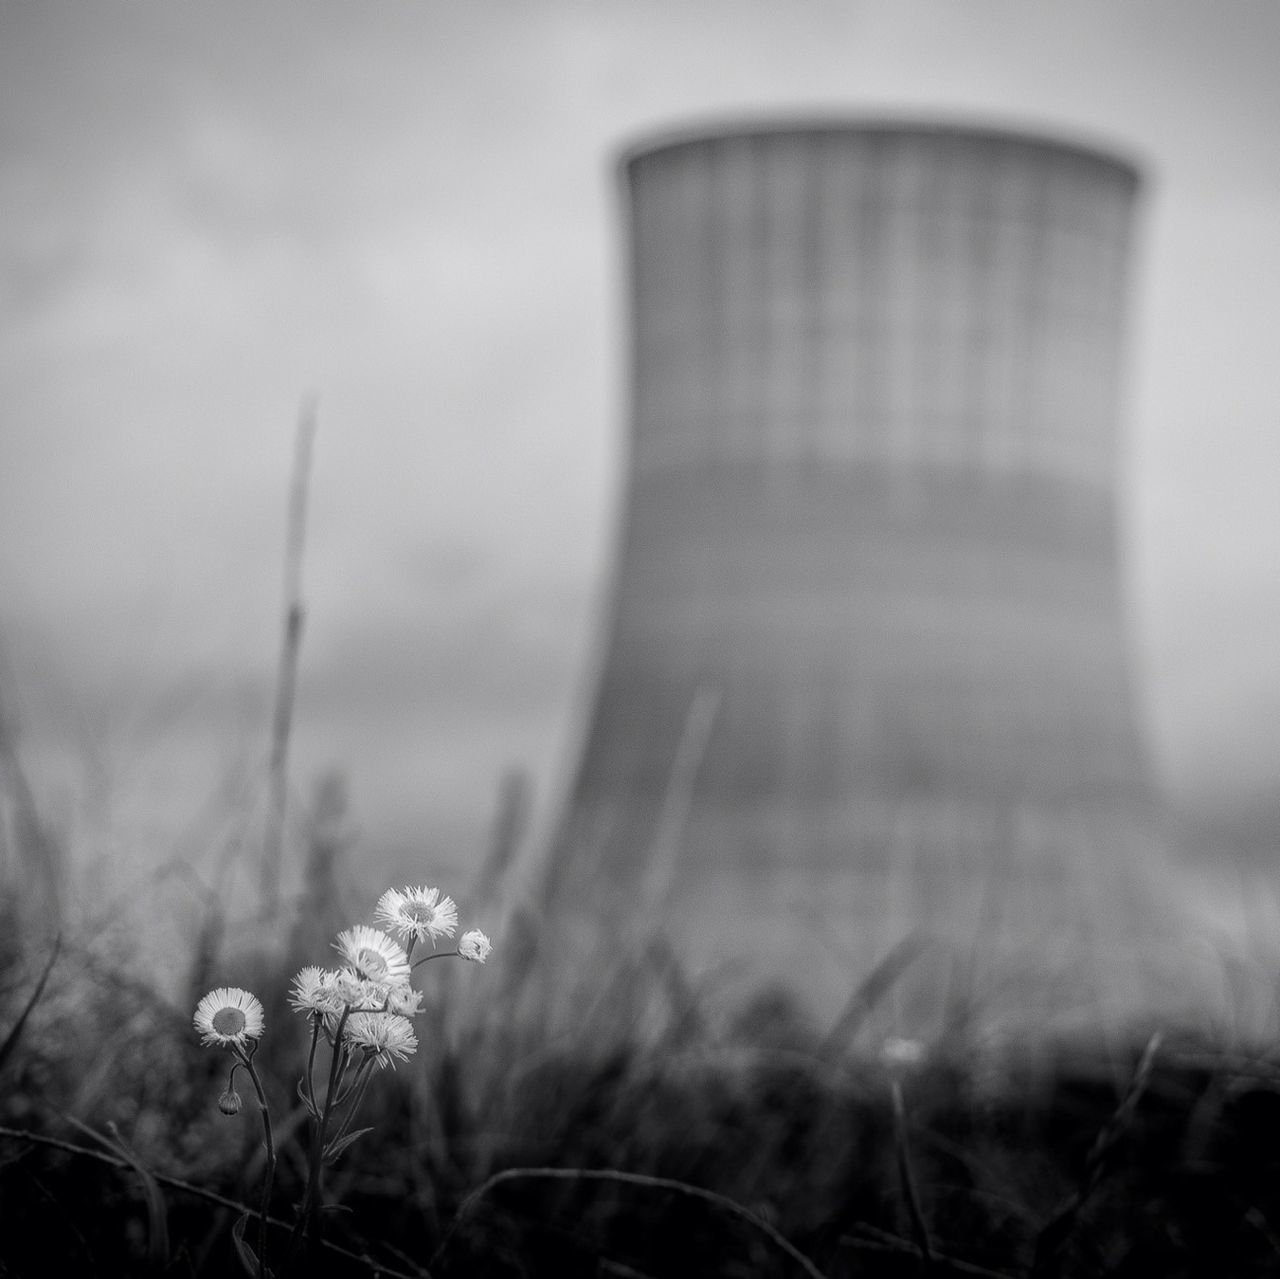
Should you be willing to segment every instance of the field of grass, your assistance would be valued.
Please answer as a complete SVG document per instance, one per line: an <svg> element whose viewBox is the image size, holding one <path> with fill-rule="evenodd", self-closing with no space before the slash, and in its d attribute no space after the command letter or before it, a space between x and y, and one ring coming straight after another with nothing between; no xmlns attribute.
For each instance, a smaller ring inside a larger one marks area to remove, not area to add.
<svg viewBox="0 0 1280 1279"><path fill-rule="evenodd" d="M265 836L246 839L240 822L229 846L261 846L268 919L248 920L227 899L223 857L194 919L148 904L132 922L72 918L58 902L71 886L22 772L13 731L0 712L0 1279L82 1276L224 1276L244 1273L245 1246L258 1249L261 1275L646 1279L680 1276L985 1276L1003 1279L1280 1276L1280 1053L1222 1031L1142 1033L1101 1043L994 1040L980 1022L930 1043L886 1040L867 1023L843 1021L836 1039L781 992L763 990L734 1007L695 986L659 936L587 966L551 962L533 920L513 901L487 964L433 963L420 970L419 1049L392 1070L374 1070L357 1126L368 1128L325 1169L315 1238L293 1250L290 1236L308 1185L311 1121L298 1084L308 1072L309 1020L290 1006L291 983L305 965L333 965L332 933L371 918L373 902L342 902L336 886L341 800L332 787L317 798L298 896L281 895L287 748L302 615L297 590L306 456L315 408L304 406L291 513L285 635L272 737ZM242 1071L243 1109L221 1113L231 1054L201 1045L191 1014L214 987L244 987L263 1002L266 1026L252 1061L263 1083L277 1157L265 1224L260 1214L267 1160L259 1107ZM493 891L511 854L498 838L482 878Z"/></svg>
<svg viewBox="0 0 1280 1279"><path fill-rule="evenodd" d="M1256 1276L1280 1274L1280 1066L1263 1051L1176 1037L1109 1048L993 1052L968 1039L927 1046L825 1041L782 996L765 993L736 1015L701 1004L657 945L609 973L578 974L585 993L568 1019L552 1010L525 923L515 916L489 965L429 964L417 1055L374 1078L360 1120L371 1127L325 1173L322 1239L297 1272L308 1275L623 1276L722 1275ZM218 953L216 976L193 970L191 998L162 993L137 961L66 936L41 987L51 952L12 912L0 930L0 1276L241 1274L231 1229L245 1208L256 1213L263 1172L262 1126L249 1089L241 1113L225 1117L216 1106L230 1062L226 1051L202 1048L190 1022L196 997L211 985L242 985L263 999L268 1026L258 1056L279 1149L268 1250L278 1275L306 1174L307 1118L294 1087L306 1064L307 1021L287 1005L290 980L303 964L332 962L322 952ZM210 961L193 945L193 968Z"/></svg>

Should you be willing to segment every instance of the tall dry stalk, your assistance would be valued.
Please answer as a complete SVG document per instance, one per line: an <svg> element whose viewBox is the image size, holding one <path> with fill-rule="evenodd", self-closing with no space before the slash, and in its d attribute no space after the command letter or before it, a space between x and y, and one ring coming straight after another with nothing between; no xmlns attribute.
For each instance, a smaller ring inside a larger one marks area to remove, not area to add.
<svg viewBox="0 0 1280 1279"><path fill-rule="evenodd" d="M1111 1168L1115 1149L1125 1137L1132 1124L1137 1107L1149 1084L1162 1037L1158 1031L1149 1040L1139 1060L1132 1079L1117 1108L1098 1134L1086 1158L1084 1172L1080 1182L1037 1236L1030 1275L1032 1279L1055 1279L1061 1271L1066 1252L1094 1195Z"/></svg>
<svg viewBox="0 0 1280 1279"><path fill-rule="evenodd" d="M265 917L274 918L279 912L283 837L287 798L287 761L304 619L301 588L308 487L312 448L317 422L317 404L314 396L307 396L300 407L289 501L284 570L284 630L277 682L268 771L269 803L261 864L260 890Z"/></svg>
<svg viewBox="0 0 1280 1279"><path fill-rule="evenodd" d="M641 887L642 907L636 917L643 920L646 936L653 919L669 900L674 888L675 872L692 803L695 784L721 707L722 690L715 685L703 684L696 688L682 727L657 819L645 879Z"/></svg>
<svg viewBox="0 0 1280 1279"><path fill-rule="evenodd" d="M14 684L6 663L0 663L0 884L21 907L14 918L25 925L35 924L51 934L60 933L62 922L62 902L67 872L67 848L49 832L19 756L17 718L3 698L5 686ZM6 833L12 841L12 866L6 848Z"/></svg>
<svg viewBox="0 0 1280 1279"><path fill-rule="evenodd" d="M294 922L290 952L294 954L313 953L323 947L326 938L339 931L344 912L339 887L339 867L351 840L345 822L348 807L346 782L343 772L335 769L326 772L316 782L307 822L309 828L306 844L300 907Z"/></svg>

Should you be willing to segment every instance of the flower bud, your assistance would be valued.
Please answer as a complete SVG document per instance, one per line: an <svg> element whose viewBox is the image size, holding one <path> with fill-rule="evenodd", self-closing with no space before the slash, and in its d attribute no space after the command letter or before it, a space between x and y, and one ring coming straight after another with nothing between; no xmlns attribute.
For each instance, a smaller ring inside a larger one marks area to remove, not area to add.
<svg viewBox="0 0 1280 1279"><path fill-rule="evenodd" d="M457 950L458 955L465 960L483 964L491 952L492 946L489 938L481 930L475 929L464 934L458 943Z"/></svg>
<svg viewBox="0 0 1280 1279"><path fill-rule="evenodd" d="M232 1116L238 1113L242 1107L242 1097L233 1087L229 1086L220 1096L218 1102L219 1109L225 1115Z"/></svg>
<svg viewBox="0 0 1280 1279"><path fill-rule="evenodd" d="M399 986L392 987L388 993L387 1002L387 1010L392 1013L407 1017L415 1016L421 1012L422 992L414 989L406 983Z"/></svg>

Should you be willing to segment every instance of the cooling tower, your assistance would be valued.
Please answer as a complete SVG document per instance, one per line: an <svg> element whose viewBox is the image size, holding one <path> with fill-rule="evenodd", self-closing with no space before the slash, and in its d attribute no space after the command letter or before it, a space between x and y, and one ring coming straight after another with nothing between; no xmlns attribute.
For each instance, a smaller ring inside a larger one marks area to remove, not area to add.
<svg viewBox="0 0 1280 1279"><path fill-rule="evenodd" d="M657 922L696 969L724 963L792 985L832 1010L905 938L946 959L922 967L926 1002L964 997L1010 1007L1139 1002L1169 969L1150 876L1158 847L1131 683L1117 540L1118 387L1137 173L1130 163L1082 146L984 128L835 125L717 130L665 139L630 151L621 164L630 231L632 421L625 508L596 701L547 880L550 908L596 921L610 938L627 922Z"/></svg>

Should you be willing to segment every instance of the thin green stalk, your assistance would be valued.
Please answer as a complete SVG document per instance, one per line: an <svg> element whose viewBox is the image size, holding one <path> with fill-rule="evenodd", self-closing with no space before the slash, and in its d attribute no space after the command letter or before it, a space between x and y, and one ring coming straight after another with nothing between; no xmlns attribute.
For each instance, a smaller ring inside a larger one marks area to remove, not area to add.
<svg viewBox="0 0 1280 1279"><path fill-rule="evenodd" d="M899 1080L895 1076L890 1085L896 1152L899 1175L916 1244L925 1267L932 1268L934 1257L928 1230L918 1192L907 1139L907 1130L904 1101Z"/></svg>
<svg viewBox="0 0 1280 1279"><path fill-rule="evenodd" d="M355 1093L355 1099L338 1129L327 1144L331 1147L346 1134L362 1102L374 1069L374 1058L369 1058L361 1064L352 1087L344 1097Z"/></svg>
<svg viewBox="0 0 1280 1279"><path fill-rule="evenodd" d="M306 1072L306 1083L307 1099L312 1110L315 1110L315 1097L313 1073L315 1056L318 1042L321 1020L321 1015L313 1014L311 1018L312 1024L311 1042L309 1048Z"/></svg>
<svg viewBox="0 0 1280 1279"><path fill-rule="evenodd" d="M351 1067L352 1049L350 1045L344 1045L340 1063L335 1077L331 1077L331 1087L327 1090L325 1118L326 1124L341 1108L350 1090L345 1085Z"/></svg>
<svg viewBox="0 0 1280 1279"><path fill-rule="evenodd" d="M316 1206L320 1193L325 1134L342 1072L346 1065L342 1034L352 1008L346 1004L334 1032L327 1090L323 1109L315 1122L314 1137L309 1159L308 1178L304 1196L290 1241L288 1256L290 1263L304 1238L309 1244L312 1240L312 1227L316 1212Z"/></svg>
<svg viewBox="0 0 1280 1279"><path fill-rule="evenodd" d="M276 1158L268 1102L250 1053L241 1053L241 1060L254 1086L261 1112L266 1152L266 1164L260 1214L259 1233L258 1269L259 1279L265 1279L266 1273L267 1224L276 1164Z"/></svg>
<svg viewBox="0 0 1280 1279"><path fill-rule="evenodd" d="M476 1204L498 1186L510 1181L525 1179L584 1181L602 1181L672 1192L713 1204L746 1222L766 1237L811 1279L826 1279L820 1270L771 1224L752 1210L727 1197L701 1187L669 1178L609 1169L522 1167L503 1170L488 1178L464 1200L429 1263L429 1269L439 1262L449 1247L462 1221Z"/></svg>
<svg viewBox="0 0 1280 1279"><path fill-rule="evenodd" d="M18 1018L0 1046L0 1069L3 1069L5 1062L16 1046L28 1018L39 1001L58 956L61 945L61 933L55 935L50 955L32 993Z"/></svg>
<svg viewBox="0 0 1280 1279"><path fill-rule="evenodd" d="M287 795L288 755L305 614L301 586L309 476L317 413L315 396L307 396L300 407L289 501L284 571L285 621L278 672L268 771L269 803L261 866L261 894L267 919L276 919L280 903L280 876Z"/></svg>
<svg viewBox="0 0 1280 1279"><path fill-rule="evenodd" d="M1048 1224L1042 1228L1036 1240L1030 1274L1033 1279L1051 1279L1059 1273L1066 1248L1079 1226L1080 1218L1109 1169L1112 1152L1128 1131L1138 1104L1148 1085L1162 1037L1157 1031L1149 1040L1139 1060L1133 1077L1118 1107L1098 1134L1087 1156L1083 1178Z"/></svg>
<svg viewBox="0 0 1280 1279"><path fill-rule="evenodd" d="M334 1102L335 1111L341 1109L345 1104L348 1098L362 1086L363 1082L368 1076L371 1059L366 1055L357 1068L356 1075L348 1085L340 1091Z"/></svg>

